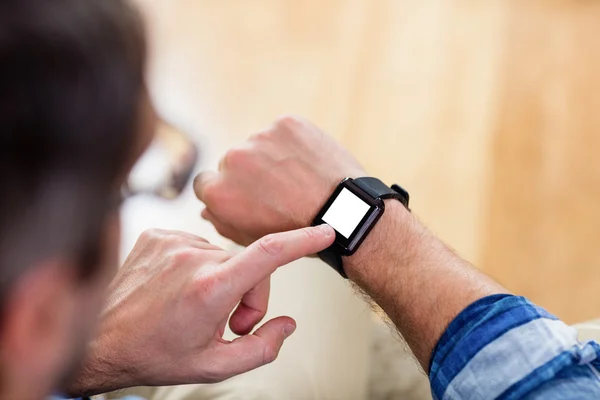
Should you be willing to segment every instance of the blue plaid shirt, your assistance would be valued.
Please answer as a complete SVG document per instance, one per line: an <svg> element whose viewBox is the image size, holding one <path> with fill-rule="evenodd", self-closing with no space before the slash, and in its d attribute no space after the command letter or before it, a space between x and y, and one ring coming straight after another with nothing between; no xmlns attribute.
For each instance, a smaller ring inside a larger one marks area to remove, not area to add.
<svg viewBox="0 0 600 400"><path fill-rule="evenodd" d="M463 399L540 399L549 400L562 399L600 399L600 345L594 342L580 343L577 339L577 332L543 309L531 303L526 298L507 295L496 295L481 299L468 307L452 321L434 350L429 375L434 398L438 400Z"/></svg>

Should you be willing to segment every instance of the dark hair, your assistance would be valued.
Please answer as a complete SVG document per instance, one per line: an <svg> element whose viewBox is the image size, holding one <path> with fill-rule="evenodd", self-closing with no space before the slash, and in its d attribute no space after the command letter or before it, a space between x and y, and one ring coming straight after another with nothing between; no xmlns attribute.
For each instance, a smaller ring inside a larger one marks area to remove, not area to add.
<svg viewBox="0 0 600 400"><path fill-rule="evenodd" d="M3 297L13 281L29 267L49 256L58 255L83 259L97 251L111 193L115 193L115 183L131 156L133 143L140 116L140 101L144 88L145 38L141 19L134 9L121 0L1 0L0 8L0 293ZM81 264L82 274L91 273L98 263L89 258Z"/></svg>

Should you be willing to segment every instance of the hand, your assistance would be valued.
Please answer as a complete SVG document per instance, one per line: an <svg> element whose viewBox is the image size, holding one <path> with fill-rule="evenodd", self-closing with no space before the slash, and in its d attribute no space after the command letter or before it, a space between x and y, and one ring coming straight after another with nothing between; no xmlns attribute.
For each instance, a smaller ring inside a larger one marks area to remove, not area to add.
<svg viewBox="0 0 600 400"><path fill-rule="evenodd" d="M366 176L364 169L348 151L310 122L294 117L283 117L266 130L254 135L243 146L230 150L221 160L218 173L204 172L195 179L194 186L197 197L207 205L201 216L214 224L220 234L241 244L246 245L267 234L308 226L341 180L346 177Z"/></svg>
<svg viewBox="0 0 600 400"><path fill-rule="evenodd" d="M329 226L304 229L266 236L239 254L232 255L200 238L187 233L153 230L143 234L111 285L107 309L102 319L100 333L93 345L82 372L70 391L72 395L86 395L138 385L149 386L217 382L253 369L275 360L284 340L295 331L295 321L289 317L279 317L268 321L251 334L252 329L265 315L267 308L268 288L260 285L279 267L306 255L313 254L331 245L334 239L334 232ZM242 336L232 341L223 340L223 333L228 320L232 330Z"/></svg>

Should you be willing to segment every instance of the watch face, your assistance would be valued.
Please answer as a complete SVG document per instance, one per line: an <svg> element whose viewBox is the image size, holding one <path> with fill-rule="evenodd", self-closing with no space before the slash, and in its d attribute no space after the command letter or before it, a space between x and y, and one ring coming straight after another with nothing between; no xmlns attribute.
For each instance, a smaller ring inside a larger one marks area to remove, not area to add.
<svg viewBox="0 0 600 400"><path fill-rule="evenodd" d="M336 233L336 245L342 252L342 254L349 255L355 251L382 214L384 206L383 201L379 199L375 199L366 194L353 183L351 179L347 179L340 184L323 208L315 220L314 224L319 224L326 223L335 229Z"/></svg>
<svg viewBox="0 0 600 400"><path fill-rule="evenodd" d="M324 214L322 220L333 228L344 237L348 240L356 229L364 217L370 210L370 205L344 187Z"/></svg>

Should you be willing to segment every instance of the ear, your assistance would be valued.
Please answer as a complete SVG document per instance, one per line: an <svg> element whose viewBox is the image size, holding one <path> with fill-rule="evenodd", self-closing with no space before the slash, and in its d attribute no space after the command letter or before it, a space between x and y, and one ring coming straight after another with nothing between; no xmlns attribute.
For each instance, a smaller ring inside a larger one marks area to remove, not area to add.
<svg viewBox="0 0 600 400"><path fill-rule="evenodd" d="M41 386L54 384L53 380L60 375L71 354L69 347L76 307L75 306L77 297L75 268L67 263L56 260L43 263L28 269L11 287L7 294L0 330L2 365L15 381L35 382Z"/></svg>

